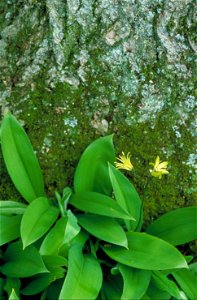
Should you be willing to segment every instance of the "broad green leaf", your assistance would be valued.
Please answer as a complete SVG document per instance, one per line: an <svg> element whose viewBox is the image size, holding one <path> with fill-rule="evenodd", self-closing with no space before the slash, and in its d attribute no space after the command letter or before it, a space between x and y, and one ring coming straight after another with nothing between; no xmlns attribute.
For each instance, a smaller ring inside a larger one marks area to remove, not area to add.
<svg viewBox="0 0 197 300"><path fill-rule="evenodd" d="M173 245L179 245L187 243L193 240L197 239L197 227L196 223L197 217L197 207L193 206L193 207L178 208L163 215L153 222L147 229L147 233L158 237L163 239L167 241Z"/></svg>
<svg viewBox="0 0 197 300"><path fill-rule="evenodd" d="M39 251L41 255L53 255L58 254L63 241L66 229L67 222L67 218L60 218L55 224L54 226L48 233L44 239L42 243Z"/></svg>
<svg viewBox="0 0 197 300"><path fill-rule="evenodd" d="M0 246L1 246L19 237L20 235L20 225L22 216L20 215L13 216L7 215L0 215Z"/></svg>
<svg viewBox="0 0 197 300"><path fill-rule="evenodd" d="M193 272L197 275L197 262L196 262L189 264L189 270Z"/></svg>
<svg viewBox="0 0 197 300"><path fill-rule="evenodd" d="M0 214L5 215L19 214L23 214L24 213L27 206L23 203L18 202L14 201L6 200L8 201L5 200L1 201L0 202Z"/></svg>
<svg viewBox="0 0 197 300"><path fill-rule="evenodd" d="M188 268L187 263L182 255L175 247L168 243L156 237L149 235L145 233L131 232L127 232L128 246L128 250L122 248L117 246L103 247L103 249L107 255L116 261L129 266L136 268L148 270L161 270L179 268Z"/></svg>
<svg viewBox="0 0 197 300"><path fill-rule="evenodd" d="M36 277L31 279L31 280L25 287L21 292L24 295L34 295L39 293L45 289L46 289L49 284L50 284L51 280L51 275L47 273L48 274L39 274L35 276Z"/></svg>
<svg viewBox="0 0 197 300"><path fill-rule="evenodd" d="M60 266L67 267L68 265L68 263L67 258L66 260L63 256L53 255L46 255L42 256L42 258L48 270L51 271L55 268L58 267L62 267Z"/></svg>
<svg viewBox="0 0 197 300"><path fill-rule="evenodd" d="M171 295L169 293L162 290L155 286L153 282L152 283L152 279L151 281L148 288L147 293L141 298L144 300L169 300L171 299Z"/></svg>
<svg viewBox="0 0 197 300"><path fill-rule="evenodd" d="M183 269L172 272L173 277L174 277L178 284L188 297L190 299L197 299L197 274L187 269Z"/></svg>
<svg viewBox="0 0 197 300"><path fill-rule="evenodd" d="M124 284L123 292L120 300L124 300L129 299L127 300L133 299L137 300L141 298L145 293L148 287L150 281L151 273L151 272L147 270L143 270L130 267L120 264L118 264L118 268L123 278Z"/></svg>
<svg viewBox="0 0 197 300"><path fill-rule="evenodd" d="M88 255L84 256L82 253L80 246L76 245L77 246L72 246L69 252L68 265L68 272L61 291L59 298L61 300L69 299L70 300L75 299L86 300L91 299L96 299L97 295L98 295L101 288L102 282L102 271L100 266L98 262L92 255Z"/></svg>
<svg viewBox="0 0 197 300"><path fill-rule="evenodd" d="M67 213L67 219L68 219L66 227L65 234L63 238L63 244L69 243L72 239L78 235L81 229L79 225L78 226L78 221L74 214L73 214L71 210L68 210Z"/></svg>
<svg viewBox="0 0 197 300"><path fill-rule="evenodd" d="M111 218L103 216L100 216L88 214L83 214L85 215L81 215L77 216L79 224L86 230L90 233L96 237L109 243L125 247L127 248L128 244L126 235L124 231L120 225L117 221Z"/></svg>
<svg viewBox="0 0 197 300"><path fill-rule="evenodd" d="M141 206L142 206L140 197L134 187L128 179L118 170L113 166L109 163L109 174L116 200L121 207L128 212L130 216L135 219L129 222L129 230L130 230L134 231L137 227L140 220L141 212Z"/></svg>
<svg viewBox="0 0 197 300"><path fill-rule="evenodd" d="M49 231L41 245L40 250L39 252L43 255L47 255L58 254L60 249L63 245L68 243L79 234L80 230L81 229L77 223L77 220L73 213L69 210L67 212L67 216L58 220L53 228Z"/></svg>
<svg viewBox="0 0 197 300"><path fill-rule="evenodd" d="M111 184L108 173L108 168L107 163L109 162L113 163L115 160L114 145L113 147L112 135L104 137L98 139L89 145L84 152L81 157L76 170L74 178L74 187L75 193L78 193L90 191L98 192L109 195L112 189Z"/></svg>
<svg viewBox="0 0 197 300"><path fill-rule="evenodd" d="M4 256L5 260L5 264L0 268L1 272L7 276L19 278L28 277L36 274L43 273L48 273L48 271L44 264L42 259L38 251L35 247L31 245L23 251L22 247L22 243L20 242L14 242L16 243L9 244Z"/></svg>
<svg viewBox="0 0 197 300"><path fill-rule="evenodd" d="M41 197L36 199L28 206L22 218L20 231L21 233L21 237L23 244L23 248L27 247L29 245L37 240L44 235L53 224L57 218L59 213L59 210L55 207L51 205L48 199L44 197Z"/></svg>
<svg viewBox="0 0 197 300"><path fill-rule="evenodd" d="M93 192L82 192L84 193L77 194L73 194L68 202L77 208L86 212L92 213L94 214L106 216L111 217L127 219L132 219L132 217L123 209L117 204L115 200L105 195L99 193Z"/></svg>
<svg viewBox="0 0 197 300"><path fill-rule="evenodd" d="M24 130L15 118L9 112L4 118L2 122L1 131L1 143L2 151L5 163L9 174L15 186L22 196L29 202L37 198L45 195L44 190L44 185L42 176L39 164L29 139Z"/></svg>
<svg viewBox="0 0 197 300"><path fill-rule="evenodd" d="M163 274L159 271L156 271L152 272L152 281L155 285L155 286L161 290L166 292L177 299L187 299L179 289L176 284L165 275Z"/></svg>

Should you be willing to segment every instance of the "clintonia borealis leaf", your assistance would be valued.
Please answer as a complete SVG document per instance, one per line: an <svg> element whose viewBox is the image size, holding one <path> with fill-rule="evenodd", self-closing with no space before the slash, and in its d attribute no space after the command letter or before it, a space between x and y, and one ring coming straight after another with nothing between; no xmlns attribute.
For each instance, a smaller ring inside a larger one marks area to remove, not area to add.
<svg viewBox="0 0 197 300"><path fill-rule="evenodd" d="M23 214L24 213L26 208L27 208L27 205L23 203L18 202L9 200L0 200L0 214L5 215L19 214Z"/></svg>
<svg viewBox="0 0 197 300"><path fill-rule="evenodd" d="M193 240L197 239L197 228L196 224L197 216L197 209L196 205L191 207L179 208L169 212L156 219L153 223L149 225L146 231L150 234L158 237L167 241L173 245L179 245L187 243Z"/></svg>
<svg viewBox="0 0 197 300"><path fill-rule="evenodd" d="M60 293L59 300L64 300L68 299L70 300L75 299L86 300L90 299L91 300L96 298L101 288L102 282L102 271L100 265L96 259L91 255L83 255L82 252L81 247L77 245L70 247L68 259L68 270L62 289Z"/></svg>
<svg viewBox="0 0 197 300"><path fill-rule="evenodd" d="M95 214L100 215L111 217L126 219L132 219L132 215L131 217L120 205L119 206L115 200L106 195L94 192L82 192L84 193L77 194L73 194L68 202L77 208L83 211Z"/></svg>
<svg viewBox="0 0 197 300"><path fill-rule="evenodd" d="M124 231L118 222L112 218L103 216L99 216L90 214L82 214L84 215L79 215L77 216L79 224L86 230L93 235L98 238L107 242L127 248L128 244L126 235Z"/></svg>
<svg viewBox="0 0 197 300"><path fill-rule="evenodd" d="M53 224L56 220L59 214L59 210L55 207L51 205L48 199L44 197L40 197L40 198L35 199L27 208L22 218L20 232L21 230L21 237L23 244L24 249L26 247L37 240L44 235Z"/></svg>
<svg viewBox="0 0 197 300"><path fill-rule="evenodd" d="M118 268L123 278L124 284L122 296L121 295L121 300L132 299L138 300L139 299L144 295L148 287L150 280L151 276L151 272L147 270L138 269L126 266L122 264L118 264Z"/></svg>
<svg viewBox="0 0 197 300"><path fill-rule="evenodd" d="M37 249L37 248L32 245L29 246L29 247L24 250L22 248L22 243L20 241L13 243L9 244L7 248L4 256L5 262L5 264L1 266L1 272L5 275L10 277L21 278L27 277L35 275L39 273L47 273L49 272L45 266L41 257Z"/></svg>
<svg viewBox="0 0 197 300"><path fill-rule="evenodd" d="M22 196L29 202L41 196L45 196L44 189L44 185L42 176L39 164L36 156L34 152L30 141L27 135L24 130L15 118L9 112L4 118L2 122L1 129L1 144L3 156L8 172L15 186Z"/></svg>
<svg viewBox="0 0 197 300"><path fill-rule="evenodd" d="M122 248L118 246L102 247L105 253L110 257L116 261L129 266L141 269L150 270L162 270L178 268L188 268L187 262L181 253L173 246L165 241L153 236L149 235L145 233L132 232L128 232L126 235L128 240L128 250Z"/></svg>
<svg viewBox="0 0 197 300"><path fill-rule="evenodd" d="M116 200L121 207L128 212L131 217L135 219L133 221L132 219L129 223L128 229L134 231L137 227L140 220L141 212L141 207L142 205L141 200L137 192L131 182L118 170L113 166L109 163L109 174Z"/></svg>
<svg viewBox="0 0 197 300"><path fill-rule="evenodd" d="M1 215L0 213L0 246L1 246L19 237L20 235L20 225L22 217L21 215L12 216L8 215Z"/></svg>
<svg viewBox="0 0 197 300"><path fill-rule="evenodd" d="M91 143L86 149L82 155L77 166L74 178L74 187L75 193L79 193L83 192L92 191L98 192L109 195L112 189L111 184L109 177L108 170L108 162L114 163L115 159L114 146L113 147L112 135L108 135L110 136L102 137Z"/></svg>

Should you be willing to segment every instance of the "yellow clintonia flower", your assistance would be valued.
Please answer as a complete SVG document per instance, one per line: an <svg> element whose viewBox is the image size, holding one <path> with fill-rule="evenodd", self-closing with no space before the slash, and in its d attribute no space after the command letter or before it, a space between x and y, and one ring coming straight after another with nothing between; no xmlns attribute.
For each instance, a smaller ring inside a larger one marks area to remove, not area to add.
<svg viewBox="0 0 197 300"><path fill-rule="evenodd" d="M118 158L117 156L117 160L119 161L115 162L115 164L117 169L124 169L129 171L133 169L133 166L130 160L130 152L128 152L126 156L123 151L121 156L120 154Z"/></svg>
<svg viewBox="0 0 197 300"><path fill-rule="evenodd" d="M157 156L155 162L155 163L150 162L149 164L153 166L153 169L150 169L151 175L155 177L158 177L160 180L162 177L162 175L170 173L167 171L167 167L168 163L167 161L162 162L162 160L161 162L159 156Z"/></svg>

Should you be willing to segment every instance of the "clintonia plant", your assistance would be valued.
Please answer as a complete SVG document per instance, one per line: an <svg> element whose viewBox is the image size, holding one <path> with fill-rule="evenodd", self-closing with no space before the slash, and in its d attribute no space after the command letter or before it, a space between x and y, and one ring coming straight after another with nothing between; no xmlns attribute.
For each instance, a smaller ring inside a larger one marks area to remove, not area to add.
<svg viewBox="0 0 197 300"><path fill-rule="evenodd" d="M26 204L10 200L0 200L0 247L0 257L1 261L0 274L0 299L23 299L34 297L34 299L58 299L63 300L70 299L145 299L197 299L195 283L197 278L196 263L190 263L192 257L183 255L176 247L194 240L197 236L195 221L197 207L180 208L165 214L149 225L145 232L141 232L143 221L142 203L138 194L131 182L114 166L115 152L112 140L112 135L100 138L89 145L82 155L75 172L73 189L66 187L61 195L55 191L53 199L48 198L44 190L44 185L40 167L28 137L23 129L14 117L9 112L3 119L1 129L1 144L3 156L8 172L16 188L25 200Z"/></svg>

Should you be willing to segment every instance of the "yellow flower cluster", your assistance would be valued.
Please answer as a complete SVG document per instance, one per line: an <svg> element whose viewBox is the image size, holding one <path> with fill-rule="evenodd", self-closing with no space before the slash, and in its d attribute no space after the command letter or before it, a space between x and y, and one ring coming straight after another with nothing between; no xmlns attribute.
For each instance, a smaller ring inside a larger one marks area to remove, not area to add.
<svg viewBox="0 0 197 300"><path fill-rule="evenodd" d="M167 171L167 167L168 163L167 161L162 162L159 157L158 155L154 163L150 162L149 164L153 166L153 169L150 169L150 172L153 177L156 177L160 179L162 178L162 175L170 173ZM117 157L117 161L115 163L116 168L119 169L124 169L130 171L133 169L133 166L130 159L131 156L129 151L126 156L123 151L122 154Z"/></svg>

